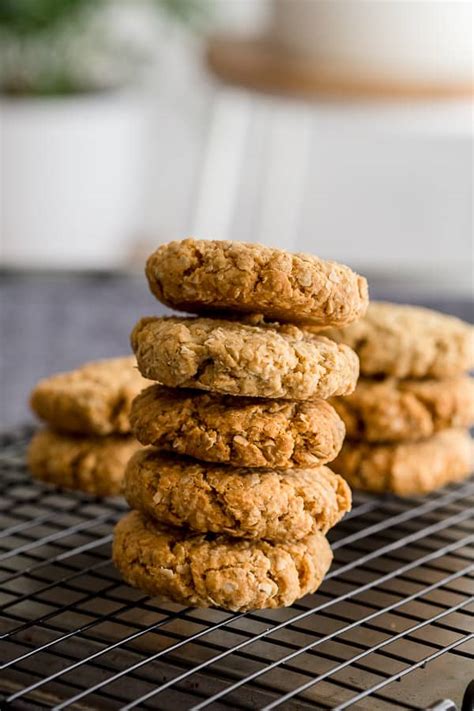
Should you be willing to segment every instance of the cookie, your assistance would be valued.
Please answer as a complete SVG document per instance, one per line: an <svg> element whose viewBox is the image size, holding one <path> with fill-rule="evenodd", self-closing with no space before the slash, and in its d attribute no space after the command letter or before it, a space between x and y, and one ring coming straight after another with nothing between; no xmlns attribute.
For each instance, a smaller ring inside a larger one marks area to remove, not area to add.
<svg viewBox="0 0 474 711"><path fill-rule="evenodd" d="M428 439L416 442L389 444L371 444L346 441L338 457L332 464L334 470L345 477L351 487L379 493L390 492L403 496L422 494L435 490L450 483L462 480L468 477L472 471L473 461L473 444L467 431L455 429L448 429L439 432Z"/></svg>
<svg viewBox="0 0 474 711"><path fill-rule="evenodd" d="M99 496L115 495L120 493L126 464L129 459L140 447L139 443L131 436L110 435L105 437L90 437L58 433L49 429L43 429L34 435L28 448L27 463L32 474L35 478L62 488L75 489Z"/></svg>
<svg viewBox="0 0 474 711"><path fill-rule="evenodd" d="M261 313L276 320L294 322L306 322L318 325L342 326L357 320L365 313L368 303L368 289L366 280L344 265L323 260L308 254L294 254L262 245L239 242L186 239L164 244L148 258L146 274L152 293L163 303L174 308L199 314L220 311L251 313Z"/></svg>
<svg viewBox="0 0 474 711"><path fill-rule="evenodd" d="M136 367L135 357L131 356L88 363L72 371L57 374L40 381L31 393L31 406L36 415L56 429L63 431L83 434L104 435L115 433L125 434L130 432L129 416L131 401L149 383L143 379Z"/></svg>
<svg viewBox="0 0 474 711"><path fill-rule="evenodd" d="M391 377L380 381L363 378L359 380L355 392L344 398L333 398L332 403L345 423L348 438L373 442L416 440L426 438L443 429L455 427L469 428L474 422L474 379L465 376L441 380L399 380Z"/></svg>
<svg viewBox="0 0 474 711"><path fill-rule="evenodd" d="M366 315L362 320L343 329L329 329L323 333L337 341L348 345L356 351L360 359L361 374L368 376L389 375L401 378L444 378L453 377L474 368L474 330L472 326L454 317L424 308L383 302L371 302Z"/></svg>
<svg viewBox="0 0 474 711"><path fill-rule="evenodd" d="M316 590L321 583L332 562L332 552L324 534L318 531L295 543L272 544L266 541L252 541L232 538L222 535L191 535L181 530L162 527L141 516L138 512L131 512L116 525L113 546L113 560L125 581L151 595L162 595L178 603L200 607L214 606L233 611L242 611L289 606L297 599Z"/></svg>
<svg viewBox="0 0 474 711"><path fill-rule="evenodd" d="M319 466L334 459L342 446L345 429L341 419L327 402L322 400L299 402L242 398L182 389L173 389L155 385L144 390L133 402L130 419L134 435L143 445L153 445L161 450L191 456L201 460L247 467L274 467L285 468Z"/></svg>
<svg viewBox="0 0 474 711"><path fill-rule="evenodd" d="M353 391L358 377L358 358L346 345L339 345L324 337L306 334L295 326L284 329L246 325L230 321L201 318L164 318L148 317L140 320L132 332L131 341L141 373L147 378L158 381L166 386L194 388L232 395L303 400L348 394Z"/></svg>
<svg viewBox="0 0 474 711"><path fill-rule="evenodd" d="M200 533L210 532L252 539L259 538L275 542L295 541L319 530L325 533L341 519L351 506L351 492L345 481L326 467L290 470L251 469L212 464L162 454L153 448L147 448L136 453L127 465L124 481L124 494L131 508L138 510L162 524L187 528Z"/></svg>

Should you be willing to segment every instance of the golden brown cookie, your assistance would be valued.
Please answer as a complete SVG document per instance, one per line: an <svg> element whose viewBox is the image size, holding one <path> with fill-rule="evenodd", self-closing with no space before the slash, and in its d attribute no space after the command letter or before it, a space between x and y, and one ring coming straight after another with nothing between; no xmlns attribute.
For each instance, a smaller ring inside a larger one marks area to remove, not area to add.
<svg viewBox="0 0 474 711"><path fill-rule="evenodd" d="M49 429L45 429L37 432L33 437L28 448L27 459L28 467L35 478L62 488L75 489L100 496L115 495L120 493L126 464L129 459L140 447L139 443L131 436L110 435L105 437L93 437L62 434Z"/></svg>
<svg viewBox="0 0 474 711"><path fill-rule="evenodd" d="M250 469L211 464L162 454L153 448L147 448L136 453L127 465L124 482L124 494L131 508L138 510L162 524L187 528L200 533L211 532L252 539L258 538L276 542L299 540L318 530L325 533L341 519L351 506L351 492L345 481L326 467L290 470Z"/></svg>
<svg viewBox="0 0 474 711"><path fill-rule="evenodd" d="M276 320L340 326L353 322L365 313L368 302L368 289L366 280L344 265L326 261L308 254L295 254L258 244L238 242L186 239L165 244L152 254L147 261L146 272L151 291L163 303L174 308L195 313L222 311L260 313Z"/></svg>
<svg viewBox="0 0 474 711"><path fill-rule="evenodd" d="M344 398L333 398L332 403L345 423L348 439L372 442L415 440L426 438L443 429L454 427L469 428L474 422L474 380L465 375L460 377L441 380L399 380L391 377L380 381L363 378L359 380L355 392Z"/></svg>
<svg viewBox="0 0 474 711"><path fill-rule="evenodd" d="M131 401L142 389L150 384L138 372L135 358L131 356L104 360L88 363L72 371L57 374L40 381L31 393L31 407L38 416L57 430L84 434L105 435L116 433L124 434L130 432L129 415Z"/></svg>
<svg viewBox="0 0 474 711"><path fill-rule="evenodd" d="M448 428L439 432L428 439L416 442L389 444L372 444L346 441L338 457L332 465L335 471L345 477L351 487L379 493L391 492L401 496L408 496L422 494L435 490L450 483L465 479L471 474L473 463L473 447L468 431Z"/></svg>
<svg viewBox="0 0 474 711"><path fill-rule="evenodd" d="M358 358L347 346L336 344L327 338L306 333L294 326L279 330L275 327L259 327L223 320L199 318L164 318L148 317L140 320L132 332L131 341L141 373L147 378L158 381L166 386L202 389L232 395L303 400L347 394L353 391L358 377Z"/></svg>
<svg viewBox="0 0 474 711"><path fill-rule="evenodd" d="M237 611L288 606L297 599L316 590L321 583L332 562L332 551L323 533L316 532L295 543L272 544L266 541L252 541L232 538L222 535L191 535L181 530L162 527L141 516L138 512L131 512L116 525L113 546L113 561L127 583L152 595L162 595L179 603L200 607L212 606Z"/></svg>
<svg viewBox="0 0 474 711"><path fill-rule="evenodd" d="M343 423L331 405L322 400L299 402L236 397L183 389L173 389L155 385L144 390L133 402L130 419L134 435L143 445L153 445L161 450L191 456L204 461L226 463L236 466L293 468L319 466L334 459L342 446L345 430Z"/></svg>
<svg viewBox="0 0 474 711"><path fill-rule="evenodd" d="M420 307L382 302L371 302L366 315L362 320L343 329L328 329L323 333L338 342L345 343L355 350L359 356L361 373L366 376L389 375L401 378L446 378L456 376L474 367L474 330L472 326L454 317Z"/></svg>

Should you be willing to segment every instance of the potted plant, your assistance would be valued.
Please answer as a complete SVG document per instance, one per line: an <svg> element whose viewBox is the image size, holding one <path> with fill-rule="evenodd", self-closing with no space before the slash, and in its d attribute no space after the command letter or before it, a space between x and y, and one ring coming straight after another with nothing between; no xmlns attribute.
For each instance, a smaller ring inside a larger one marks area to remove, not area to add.
<svg viewBox="0 0 474 711"><path fill-rule="evenodd" d="M146 105L138 86L138 75L163 25L156 17L160 14L177 22L195 25L202 15L202 0L54 0L3 0L0 4L0 158L2 202L1 215L1 263L7 266L26 267L104 268L122 265L129 251L129 241L140 227L140 211L144 180Z"/></svg>

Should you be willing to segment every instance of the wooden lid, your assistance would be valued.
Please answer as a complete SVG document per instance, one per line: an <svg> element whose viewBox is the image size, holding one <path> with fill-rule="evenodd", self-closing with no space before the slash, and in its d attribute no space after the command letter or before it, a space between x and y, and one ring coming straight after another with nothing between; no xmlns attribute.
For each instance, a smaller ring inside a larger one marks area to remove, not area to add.
<svg viewBox="0 0 474 711"><path fill-rule="evenodd" d="M391 79L361 76L317 65L306 59L289 54L262 38L240 39L233 37L217 36L208 41L206 57L207 63L212 72L224 82L260 92L299 97L353 100L403 100L456 99L474 96L474 84L468 81L459 84L447 83L398 81Z"/></svg>

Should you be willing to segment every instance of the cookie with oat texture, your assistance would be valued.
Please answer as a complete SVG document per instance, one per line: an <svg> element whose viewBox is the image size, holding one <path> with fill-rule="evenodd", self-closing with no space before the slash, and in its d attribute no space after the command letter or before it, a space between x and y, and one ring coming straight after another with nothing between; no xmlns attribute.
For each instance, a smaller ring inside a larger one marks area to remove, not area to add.
<svg viewBox="0 0 474 711"><path fill-rule="evenodd" d="M426 439L441 430L449 428L469 428L474 422L474 379L464 376L453 378L437 380L432 379L404 380L393 378L386 378L381 381L367 378L360 378L353 394L343 398L334 398L331 402L345 424L348 438L354 440L364 440L370 442L390 442Z"/></svg>
<svg viewBox="0 0 474 711"><path fill-rule="evenodd" d="M258 313L279 321L304 322L322 326L343 326L357 320L365 313L368 303L368 289L366 280L344 265L324 260L309 254L293 253L259 244L229 241L186 239L161 245L149 258L146 267L146 274L151 291L163 303L175 309L206 315L211 312Z"/></svg>
<svg viewBox="0 0 474 711"><path fill-rule="evenodd" d="M244 612L250 610L288 606L306 594L314 592L322 582L332 562L332 552L325 536L318 531L297 542L274 544L267 541L254 541L232 538L222 535L190 535L186 531L159 526L135 511L126 515L116 526L113 544L113 561L126 582L152 596L160 595L179 603L199 607L217 607L228 610Z"/></svg>
<svg viewBox="0 0 474 711"><path fill-rule="evenodd" d="M454 377L474 368L474 327L455 317L425 308L384 302L371 302L366 315L361 320L342 329L329 329L321 332L340 343L345 343L359 355L361 374L365 376L389 375L399 378L430 378L441 379Z"/></svg>
<svg viewBox="0 0 474 711"><path fill-rule="evenodd" d="M30 400L31 406L36 415L58 431L96 435L125 434L130 432L129 414L132 400L145 387L150 384L139 373L134 356L130 356L90 362L72 371L55 374L40 381L32 391Z"/></svg>
<svg viewBox="0 0 474 711"><path fill-rule="evenodd" d="M295 326L280 328L274 324L270 327L253 326L220 319L164 317L145 317L138 322L131 334L131 344L136 356L139 369L143 376L173 388L193 388L237 396L306 400L348 394L354 390L359 372L358 359L354 352L345 345L337 344L325 337L304 332Z"/></svg>
<svg viewBox="0 0 474 711"><path fill-rule="evenodd" d="M27 451L27 463L30 471L34 478L61 488L80 490L98 496L120 495L126 464L130 458L141 446L132 436L122 435L110 435L102 437L92 437L60 433L50 429L43 429L34 434Z"/></svg>
<svg viewBox="0 0 474 711"><path fill-rule="evenodd" d="M317 467L334 459L342 445L345 429L341 419L330 404L322 400L299 402L236 397L206 392L153 385L140 393L132 404L130 419L134 434L142 444L155 446L160 450L193 457L205 461L248 467L275 467L284 469L298 467Z"/></svg>
<svg viewBox="0 0 474 711"><path fill-rule="evenodd" d="M401 442L389 444L375 444L346 441L340 453L332 465L335 471L345 478L351 487L378 493L390 492L402 496L411 496L424 494L442 487L450 483L461 481L471 474L473 467L473 444L468 431L456 429L445 429L428 438L417 442Z"/></svg>
<svg viewBox="0 0 474 711"><path fill-rule="evenodd" d="M351 492L346 482L326 467L287 470L269 469L253 469L212 464L163 454L152 447L136 452L127 465L124 481L124 494L131 508L136 509L161 524L185 528L195 532L227 534L237 538L263 539L275 542L287 542L301 539L319 530L325 533L338 522L351 507Z"/></svg>

